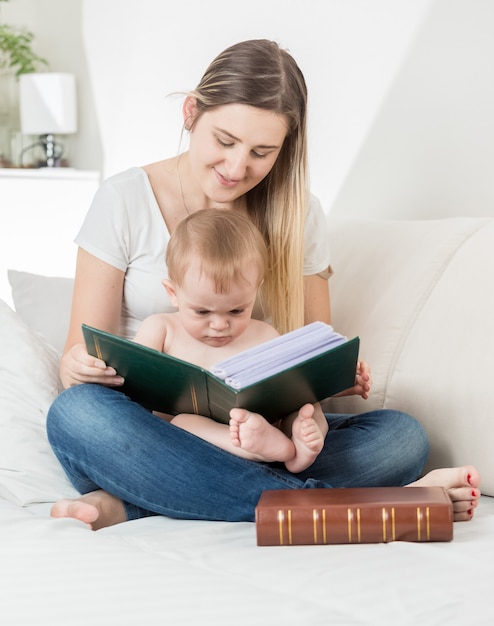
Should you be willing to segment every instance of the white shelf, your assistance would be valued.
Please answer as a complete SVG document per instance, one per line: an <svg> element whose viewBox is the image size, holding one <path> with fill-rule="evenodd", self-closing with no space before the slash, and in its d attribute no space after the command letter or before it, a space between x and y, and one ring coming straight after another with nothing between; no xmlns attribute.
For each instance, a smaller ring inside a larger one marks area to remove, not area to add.
<svg viewBox="0 0 494 626"><path fill-rule="evenodd" d="M0 168L0 298L13 306L7 274L8 268L44 275L70 277L74 275L77 248L73 241L81 225L100 182L99 172L77 170L70 168L51 168L29 169Z"/></svg>
<svg viewBox="0 0 494 626"><path fill-rule="evenodd" d="M100 175L98 171L84 170L77 170L73 168L66 168L58 167L50 168L46 167L44 168L0 168L0 179L25 179L30 180L34 179L55 180L88 180L99 181Z"/></svg>

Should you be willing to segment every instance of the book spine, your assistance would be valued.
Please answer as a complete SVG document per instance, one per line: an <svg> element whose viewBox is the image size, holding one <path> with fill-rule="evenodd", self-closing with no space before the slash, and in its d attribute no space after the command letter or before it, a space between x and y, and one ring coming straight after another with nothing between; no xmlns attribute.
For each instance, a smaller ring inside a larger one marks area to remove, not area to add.
<svg viewBox="0 0 494 626"><path fill-rule="evenodd" d="M433 541L450 541L453 536L453 527L450 509L447 505L397 505L359 507L358 505L349 506L302 508L270 508L256 510L256 522L257 546L271 546L378 543L386 543L394 541L428 542Z"/></svg>

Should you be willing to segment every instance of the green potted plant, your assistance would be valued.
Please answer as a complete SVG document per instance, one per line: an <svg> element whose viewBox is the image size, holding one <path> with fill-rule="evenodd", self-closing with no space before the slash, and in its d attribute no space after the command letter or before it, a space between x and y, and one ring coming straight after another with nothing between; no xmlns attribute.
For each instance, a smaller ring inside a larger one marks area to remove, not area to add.
<svg viewBox="0 0 494 626"><path fill-rule="evenodd" d="M32 44L34 37L33 33L21 28L4 23L0 15L0 167L11 166L11 160L10 155L12 138L18 130L18 112L17 79L21 74L35 72L40 66L48 65L47 61L33 51ZM0 0L0 2L7 2L10 0Z"/></svg>
<svg viewBox="0 0 494 626"><path fill-rule="evenodd" d="M47 61L35 53L32 48L32 44L34 37L33 33L23 29L3 23L0 19L0 68L9 68L14 71L15 76L36 71L40 65L47 65ZM0 0L0 2L7 2L10 0Z"/></svg>

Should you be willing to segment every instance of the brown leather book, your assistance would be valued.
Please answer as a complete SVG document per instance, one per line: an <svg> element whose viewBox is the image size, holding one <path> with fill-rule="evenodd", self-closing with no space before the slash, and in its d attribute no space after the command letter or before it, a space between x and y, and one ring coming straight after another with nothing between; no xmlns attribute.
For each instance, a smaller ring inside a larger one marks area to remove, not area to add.
<svg viewBox="0 0 494 626"><path fill-rule="evenodd" d="M269 490L262 493L255 510L257 545L262 546L380 543L395 541L427 542L434 541L451 541L453 537L453 507L446 490L441 487L368 487L361 488L304 489L294 490Z"/></svg>

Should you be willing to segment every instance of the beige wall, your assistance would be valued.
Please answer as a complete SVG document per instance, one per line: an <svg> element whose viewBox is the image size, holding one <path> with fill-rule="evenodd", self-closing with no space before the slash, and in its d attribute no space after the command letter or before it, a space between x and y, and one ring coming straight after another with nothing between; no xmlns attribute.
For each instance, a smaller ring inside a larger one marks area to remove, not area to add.
<svg viewBox="0 0 494 626"><path fill-rule="evenodd" d="M82 38L82 10L83 0L11 0L0 4L1 15L4 22L25 28L34 33L33 48L37 54L48 60L50 66L40 69L45 70L75 73L77 82L79 115L78 120L79 130L77 134L66 139L71 164L79 169L96 170L101 171L103 166L103 155L98 122L96 118L94 106L94 96L87 68L86 53Z"/></svg>
<svg viewBox="0 0 494 626"><path fill-rule="evenodd" d="M213 56L227 45L244 38L261 37L275 39L293 52L305 73L310 93L310 144L312 187L329 213L357 217L377 216L399 218L494 214L491 170L494 141L494 95L489 63L494 56L494 1L480 0L310 0L310 4L291 0L252 0L231 10L231 3L224 0L190 0L185 3L154 0L13 0L3 7L3 16L14 15L36 31L36 50L50 60L51 69L76 72L79 87L80 131L70 144L73 165L85 169L99 169L104 177L128 166L144 163L177 153L180 139L180 100L168 94L192 88Z"/></svg>

